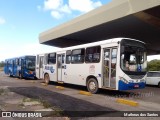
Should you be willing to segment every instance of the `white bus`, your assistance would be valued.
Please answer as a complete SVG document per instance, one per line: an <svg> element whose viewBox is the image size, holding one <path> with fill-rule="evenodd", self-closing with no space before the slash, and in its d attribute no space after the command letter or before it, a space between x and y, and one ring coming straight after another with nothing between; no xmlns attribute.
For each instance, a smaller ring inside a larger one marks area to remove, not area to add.
<svg viewBox="0 0 160 120"><path fill-rule="evenodd" d="M115 90L128 90L140 88L145 88L145 81L147 62L145 43L134 39L124 38L113 38L115 39L106 40L87 44L64 48L59 51L45 54L44 57L43 74L43 78L47 84L51 81L67 83L78 85L87 86L88 91L95 94L98 90L98 88L110 89Z"/></svg>
<svg viewBox="0 0 160 120"><path fill-rule="evenodd" d="M45 78L43 76L44 74L43 73L44 59L44 54L40 54L36 56L36 66L35 64L36 68L36 78L41 79Z"/></svg>

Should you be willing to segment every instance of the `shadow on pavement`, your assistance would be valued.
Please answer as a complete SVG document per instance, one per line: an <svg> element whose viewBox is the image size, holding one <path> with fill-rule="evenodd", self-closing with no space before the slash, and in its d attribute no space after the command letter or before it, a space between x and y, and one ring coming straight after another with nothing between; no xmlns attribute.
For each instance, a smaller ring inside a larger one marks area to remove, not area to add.
<svg viewBox="0 0 160 120"><path fill-rule="evenodd" d="M132 96L137 96L141 93L137 92L137 93L133 91L121 91L113 90L103 89L99 89L99 92L97 94L110 96L120 98L124 97L122 98L128 98ZM66 88L69 88L77 90L80 90L87 91L87 88L84 86L82 86L70 84L64 83L66 84L60 84L56 82L50 82L50 85L54 85L58 86L56 85L63 86Z"/></svg>
<svg viewBox="0 0 160 120"><path fill-rule="evenodd" d="M87 101L75 98L74 98L70 96L58 93L44 89L36 87L9 87L10 91L11 91L24 96L27 97L35 99L40 99L44 100L50 104L51 104L52 107L59 107L64 111L62 112L64 116L73 117L86 117L103 116L109 114L119 112L115 110L110 108L105 107L92 103L91 103Z"/></svg>

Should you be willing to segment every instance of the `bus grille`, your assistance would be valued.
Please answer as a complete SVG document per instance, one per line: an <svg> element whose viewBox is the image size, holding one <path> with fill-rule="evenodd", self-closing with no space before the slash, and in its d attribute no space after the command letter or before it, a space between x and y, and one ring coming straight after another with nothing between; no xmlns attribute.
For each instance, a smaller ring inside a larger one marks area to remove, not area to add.
<svg viewBox="0 0 160 120"><path fill-rule="evenodd" d="M132 79L141 79L146 75L130 75L128 76Z"/></svg>

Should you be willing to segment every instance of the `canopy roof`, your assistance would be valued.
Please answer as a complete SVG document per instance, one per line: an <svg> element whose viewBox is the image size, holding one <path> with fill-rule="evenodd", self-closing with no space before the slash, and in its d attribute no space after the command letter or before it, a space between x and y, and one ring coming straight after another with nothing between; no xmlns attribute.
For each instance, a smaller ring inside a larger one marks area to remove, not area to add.
<svg viewBox="0 0 160 120"><path fill-rule="evenodd" d="M160 52L160 0L111 0L113 1L108 4L104 5L100 7L74 19L44 32L39 35L39 42L43 44L59 47L67 47L81 44L104 40L112 38L123 37L131 38L140 40L146 43L148 51L148 54L159 54Z"/></svg>

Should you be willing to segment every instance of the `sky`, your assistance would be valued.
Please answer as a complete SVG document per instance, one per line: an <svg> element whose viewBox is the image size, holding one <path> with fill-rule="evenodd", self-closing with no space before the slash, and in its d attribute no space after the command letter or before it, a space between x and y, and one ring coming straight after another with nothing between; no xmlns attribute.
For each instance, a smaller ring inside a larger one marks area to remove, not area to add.
<svg viewBox="0 0 160 120"><path fill-rule="evenodd" d="M56 47L53 47L45 45L39 44L39 40L38 38L40 33L75 18L76 17L86 13L92 10L110 2L112 1L110 0L0 0L0 61L2 61L7 58L18 57L18 56L27 55L34 55L49 52L51 52L57 49ZM157 56L152 56L147 58L150 60L154 58L157 58Z"/></svg>

